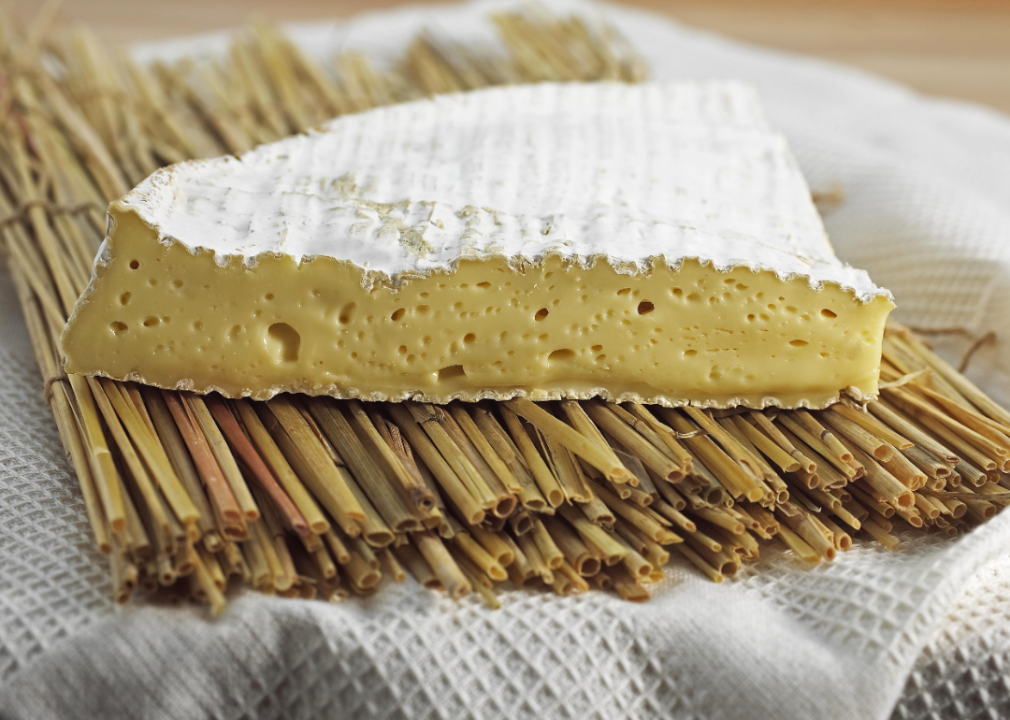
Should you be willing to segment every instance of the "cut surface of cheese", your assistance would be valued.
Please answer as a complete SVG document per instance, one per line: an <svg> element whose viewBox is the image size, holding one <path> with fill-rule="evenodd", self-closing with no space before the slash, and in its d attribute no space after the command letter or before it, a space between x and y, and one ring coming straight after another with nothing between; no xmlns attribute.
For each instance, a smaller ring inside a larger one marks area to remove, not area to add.
<svg viewBox="0 0 1010 720"><path fill-rule="evenodd" d="M264 399L284 391L378 400L591 397L677 405L822 407L846 393L858 398L875 396L884 323L893 305L890 294L834 256L804 180L782 137L769 130L753 91L737 83L645 84L538 84L443 96L341 117L309 133L255 149L242 156L184 163L158 171L110 208L109 234L62 339L67 371L182 389Z"/></svg>

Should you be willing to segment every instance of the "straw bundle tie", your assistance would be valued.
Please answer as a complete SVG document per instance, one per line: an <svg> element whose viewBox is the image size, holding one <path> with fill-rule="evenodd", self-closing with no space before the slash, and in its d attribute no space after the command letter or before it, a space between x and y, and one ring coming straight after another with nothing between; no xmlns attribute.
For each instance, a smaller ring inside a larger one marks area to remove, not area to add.
<svg viewBox="0 0 1010 720"><path fill-rule="evenodd" d="M973 356L981 349L986 346L995 344L999 337L992 329L979 336L966 328L958 327L924 328L916 326L906 326L907 329L920 335L956 335L964 337L972 341L970 345L963 354L957 370L962 373L967 369Z"/></svg>
<svg viewBox="0 0 1010 720"><path fill-rule="evenodd" d="M27 221L29 212L36 207L42 207L50 216L65 215L70 215L74 216L93 211L105 214L106 208L95 202L87 202L71 205L60 205L40 198L36 198L20 203L13 212L0 219L0 231L9 225Z"/></svg>
<svg viewBox="0 0 1010 720"><path fill-rule="evenodd" d="M46 403L50 404L52 400L53 388L54 384L58 382L64 382L69 384L69 378L65 372L60 368L57 372L49 374L44 378L43 392L43 396Z"/></svg>

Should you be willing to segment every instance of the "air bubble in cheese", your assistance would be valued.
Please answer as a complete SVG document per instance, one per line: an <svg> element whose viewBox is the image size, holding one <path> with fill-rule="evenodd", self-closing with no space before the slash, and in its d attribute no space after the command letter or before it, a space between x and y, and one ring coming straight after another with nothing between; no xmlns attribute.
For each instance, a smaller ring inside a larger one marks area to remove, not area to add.
<svg viewBox="0 0 1010 720"><path fill-rule="evenodd" d="M438 97L341 117L311 132L257 148L242 156L184 163L157 172L110 208L110 229L91 280L63 335L67 371L190 390L265 399L281 391L379 400L590 397L676 404L821 407L848 395L871 398L876 392L884 322L893 305L889 293L835 257L801 174L782 137L769 130L752 89L733 83L627 85L602 83L509 87Z"/></svg>

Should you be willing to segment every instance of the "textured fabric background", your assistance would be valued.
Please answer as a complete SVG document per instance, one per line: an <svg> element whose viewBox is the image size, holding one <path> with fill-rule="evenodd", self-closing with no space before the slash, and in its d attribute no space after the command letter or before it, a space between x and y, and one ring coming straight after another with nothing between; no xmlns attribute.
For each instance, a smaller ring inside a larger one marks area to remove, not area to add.
<svg viewBox="0 0 1010 720"><path fill-rule="evenodd" d="M114 610L105 561L93 548L80 494L66 466L8 278L0 280L0 605L0 716L7 718L467 718L611 718L667 716L689 718L990 718L1010 715L1010 561L1010 514L954 541L909 533L896 553L863 542L831 564L807 569L787 553L772 549L735 580L716 586L685 568L675 569L647 605L630 605L598 593L562 599L539 593L508 592L496 613L472 598L455 604L409 583L387 587L376 597L337 605L241 595L214 621L195 608L140 605ZM902 87L824 63L755 49L689 30L644 13L604 6L564 3L592 14L604 12L644 54L658 78L738 77L758 85L773 123L788 136L815 190L841 189L845 198L826 215L838 254L896 292L899 320L925 326L961 325L976 331L1008 328L1010 306L1010 120L981 109L918 97ZM345 24L294 28L305 48L324 56L351 46L390 57L421 24L467 39L490 36L482 15L503 3L481 3L458 8L401 11ZM980 352L970 374L1006 405L1010 402L1010 380L1002 346ZM139 57L219 48L220 37L138 49Z"/></svg>

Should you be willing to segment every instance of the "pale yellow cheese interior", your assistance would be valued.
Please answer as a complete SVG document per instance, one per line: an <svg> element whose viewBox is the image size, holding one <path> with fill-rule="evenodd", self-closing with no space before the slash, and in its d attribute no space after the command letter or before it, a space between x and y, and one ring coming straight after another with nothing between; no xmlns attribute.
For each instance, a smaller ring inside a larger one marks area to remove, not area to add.
<svg viewBox="0 0 1010 720"><path fill-rule="evenodd" d="M362 269L326 256L298 264L289 256L264 256L250 269L237 257L222 268L210 253L157 242L157 234L132 211L116 213L108 265L97 267L98 278L63 337L67 371L136 380L158 386L263 398L286 391L398 400L413 396L438 401L524 394L535 399L592 396L669 403L741 404L824 405L849 388L864 396L876 394L883 325L893 303L883 296L862 304L849 292L831 284L815 291L803 277L783 282L772 273L739 269L724 273L687 259L677 271L656 260L651 273L621 274L601 259L588 270L554 257L516 271L504 259L460 261L454 271L404 280L398 288L377 283L370 291L361 286Z"/></svg>

